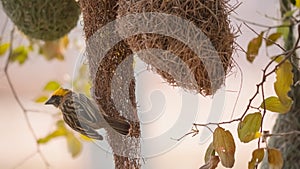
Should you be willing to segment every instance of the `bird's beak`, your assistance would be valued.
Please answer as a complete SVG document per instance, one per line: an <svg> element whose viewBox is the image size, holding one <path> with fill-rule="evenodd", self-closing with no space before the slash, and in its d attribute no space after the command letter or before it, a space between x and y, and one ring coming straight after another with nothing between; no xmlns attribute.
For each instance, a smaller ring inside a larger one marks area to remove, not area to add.
<svg viewBox="0 0 300 169"><path fill-rule="evenodd" d="M47 101L46 100L45 105L54 104L54 100L55 101L52 97Z"/></svg>
<svg viewBox="0 0 300 169"><path fill-rule="evenodd" d="M53 95L55 96L51 96L49 100L45 102L45 105L47 105L51 104L55 106L56 107L58 107L60 103L61 99L61 96L59 96Z"/></svg>

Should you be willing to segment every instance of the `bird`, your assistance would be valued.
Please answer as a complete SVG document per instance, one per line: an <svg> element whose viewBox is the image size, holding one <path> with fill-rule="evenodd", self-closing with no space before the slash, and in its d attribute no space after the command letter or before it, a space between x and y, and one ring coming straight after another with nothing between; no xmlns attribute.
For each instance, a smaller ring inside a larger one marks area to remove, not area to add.
<svg viewBox="0 0 300 169"><path fill-rule="evenodd" d="M108 116L103 111L100 111L96 103L91 99L81 93L77 93L71 90L60 87L57 89L45 103L47 105L52 105L61 110L63 117L63 119L67 125L77 132L90 138L98 140L103 140L103 136L99 134L96 130L102 128L108 127L109 126L115 130L119 133L123 135L128 135L129 131L131 127L127 121L123 119L118 119L112 118Z"/></svg>

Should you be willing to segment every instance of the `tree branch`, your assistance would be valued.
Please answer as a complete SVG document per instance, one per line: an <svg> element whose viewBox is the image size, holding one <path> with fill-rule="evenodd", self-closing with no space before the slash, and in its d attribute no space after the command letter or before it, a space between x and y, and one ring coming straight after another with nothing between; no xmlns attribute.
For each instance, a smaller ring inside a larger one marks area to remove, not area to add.
<svg viewBox="0 0 300 169"><path fill-rule="evenodd" d="M18 95L10 78L8 71L10 59L12 55L13 47L13 45L15 28L14 26L10 33L10 44L8 56L4 69L4 73L10 88L14 98L21 109L25 118L25 121L30 132L36 141L38 139L31 124L29 119L28 112L22 103ZM40 156L44 164L45 164L46 168L50 168L50 166L46 158L42 152L38 143L36 143L36 152L31 154L28 156L14 167L15 168L19 167L21 165L29 159L33 157L37 154Z"/></svg>

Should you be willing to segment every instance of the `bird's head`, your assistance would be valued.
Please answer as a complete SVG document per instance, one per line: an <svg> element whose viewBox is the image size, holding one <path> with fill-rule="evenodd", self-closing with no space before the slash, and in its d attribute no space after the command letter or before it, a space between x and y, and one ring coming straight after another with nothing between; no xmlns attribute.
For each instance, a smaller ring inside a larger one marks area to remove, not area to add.
<svg viewBox="0 0 300 169"><path fill-rule="evenodd" d="M72 92L68 89L60 88L56 90L52 95L45 103L46 104L51 104L55 106L56 107L58 107L62 101L63 97L69 93Z"/></svg>

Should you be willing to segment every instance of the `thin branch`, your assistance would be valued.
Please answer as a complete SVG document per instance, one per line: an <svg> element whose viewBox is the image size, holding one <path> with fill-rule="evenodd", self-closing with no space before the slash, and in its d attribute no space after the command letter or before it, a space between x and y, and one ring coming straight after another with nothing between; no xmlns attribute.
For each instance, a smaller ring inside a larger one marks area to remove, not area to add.
<svg viewBox="0 0 300 169"><path fill-rule="evenodd" d="M210 122L205 124L201 124L193 123L194 126L204 126L205 127L211 125L217 125L218 126L224 124L229 124L235 122L240 121L243 119L241 118L237 118L229 121L219 122L220 123Z"/></svg>
<svg viewBox="0 0 300 169"><path fill-rule="evenodd" d="M283 137L289 135L300 135L300 131L288 131L290 132L282 133L276 133L268 134L264 134L263 137Z"/></svg>
<svg viewBox="0 0 300 169"><path fill-rule="evenodd" d="M263 113L261 122L260 127L261 125L260 130L260 132L262 132L263 126L264 116L265 118L266 112L266 104L264 100L265 100L264 83L263 85L262 83L261 87L262 97L264 109L263 108ZM259 137L258 144L258 148L260 148L260 141L261 137ZM266 76L262 76L264 77L262 78L266 78ZM265 75L265 71L264 74ZM262 79L264 80L266 79Z"/></svg>
<svg viewBox="0 0 300 169"><path fill-rule="evenodd" d="M36 109L27 108L24 110L28 113L34 113L43 114L51 116L57 115L57 111L56 113L49 111L42 110Z"/></svg>
<svg viewBox="0 0 300 169"><path fill-rule="evenodd" d="M191 131L185 134L181 137L177 139L171 138L171 139L176 141L180 141L187 136L193 134L193 136L191 137L193 137L199 133L199 132L198 128L197 130L193 129Z"/></svg>
<svg viewBox="0 0 300 169"><path fill-rule="evenodd" d="M274 25L270 26L271 25L266 25L250 21L237 17L232 15L232 17L239 21L244 22L242 23L247 23L252 25L264 28L270 29L282 27L288 27L291 25L289 24Z"/></svg>
<svg viewBox="0 0 300 169"><path fill-rule="evenodd" d="M266 68L264 71L264 76L265 78L273 73L277 70L280 65L286 62L286 60L290 59L294 54L298 47L298 46L300 39L300 25L298 25L298 37L294 45L294 46L282 61L275 66L275 68L268 73L266 73ZM263 123L266 112L266 108L264 96L263 85L262 83L262 88L263 102L264 106L262 119L261 124L260 132L262 133L263 127ZM262 139L264 143L267 135L271 135L272 134L264 134L264 136L262 138L260 137L258 141L258 149L260 146L261 138ZM277 57L272 60L274 62L277 58ZM272 64L270 63L266 66L270 66ZM279 54L278 58L280 56Z"/></svg>
<svg viewBox="0 0 300 169"><path fill-rule="evenodd" d="M13 169L15 169L19 167L27 161L31 159L39 153L36 151L32 153L27 156L13 167Z"/></svg>
<svg viewBox="0 0 300 169"><path fill-rule="evenodd" d="M230 119L232 119L237 106L238 101L240 97L242 87L243 83L243 73L241 68L235 61L234 59L233 61L237 67L241 75L239 88L238 92L234 105L231 115Z"/></svg>
<svg viewBox="0 0 300 169"><path fill-rule="evenodd" d="M300 26L298 27L299 31L299 36L295 45L291 50L285 51L284 49L284 52L272 58L272 59L266 66L263 70L262 81L257 84L256 85L256 91L253 95L249 100L249 102L245 110L241 116L240 118L233 119L233 120L216 123L210 122L211 123L201 124L194 123L193 125L197 127L198 126L202 126L206 127L210 125L216 125L218 126L224 124L229 124L234 122L241 121L245 116L250 109L251 108L253 108L252 103L259 93L260 89L262 93L263 100L265 99L264 92L264 88L263 86L266 81L267 78L277 70L280 65L281 65L292 56L297 49L299 49L299 46L298 46L300 39L299 40L300 34ZM282 55L285 55L285 58L275 66L276 67L269 72L267 72L271 65ZM263 114L263 118L264 119L266 113L266 109L264 109ZM184 137L193 133L193 131L191 131L191 132L184 136L182 137ZM263 124L263 120L262 119L261 127L262 125ZM261 133L263 128L262 126L261 128ZM260 141L260 139L259 138L259 143ZM260 147L260 143L257 144L259 144ZM262 103L265 104L264 102ZM266 107L265 105L263 106Z"/></svg>
<svg viewBox="0 0 300 169"><path fill-rule="evenodd" d="M244 25L253 32L257 35L259 36L260 34L257 32L246 23L244 21ZM286 51L286 49L279 44L275 42L272 41L272 43L282 50L282 51ZM269 41L270 41L268 38L262 37L264 40Z"/></svg>
<svg viewBox="0 0 300 169"><path fill-rule="evenodd" d="M9 64L12 55L14 36L15 27L12 28L10 35L10 44L8 57L4 68L4 73L6 77L7 81L9 85L14 98L21 109L24 115L26 123L28 128L35 140L39 140L38 139L36 135L29 119L28 112L22 103L17 93L11 80L8 72ZM36 149L36 154L40 154L39 155L47 168L50 168L50 166L43 153L41 152L39 144L36 143L37 151ZM32 158L35 154L34 155L30 154L26 159L28 159ZM18 165L22 165L26 160L24 161L20 161L22 162Z"/></svg>
<svg viewBox="0 0 300 169"><path fill-rule="evenodd" d="M204 125L198 124L194 125L196 124L193 124L193 127L190 132L189 132L185 134L181 137L177 139L171 138L173 140L179 141L186 137L187 136L193 134L192 137L197 136L195 135L199 134L199 128L198 130L197 126L201 126L206 127L209 131L213 133L213 130L209 127L207 126L209 125Z"/></svg>

